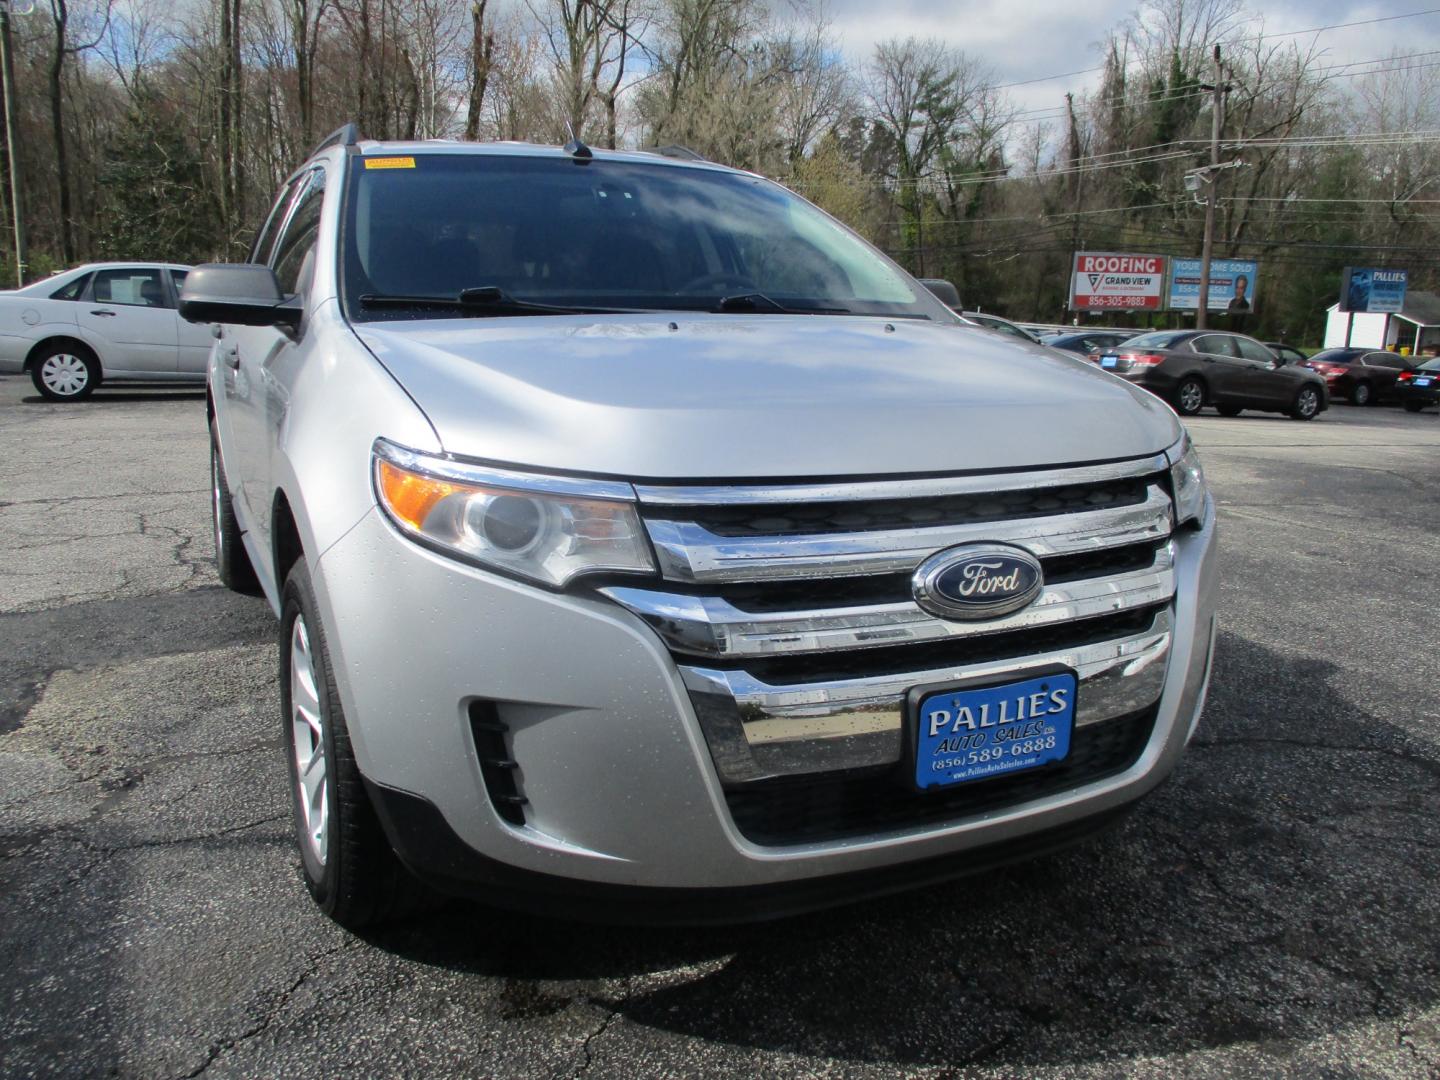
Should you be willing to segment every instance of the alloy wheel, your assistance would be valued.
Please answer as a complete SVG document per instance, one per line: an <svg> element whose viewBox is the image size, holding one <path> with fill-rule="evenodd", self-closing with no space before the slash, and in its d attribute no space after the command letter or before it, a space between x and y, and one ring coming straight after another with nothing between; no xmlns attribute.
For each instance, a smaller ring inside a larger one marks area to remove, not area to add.
<svg viewBox="0 0 1440 1080"><path fill-rule="evenodd" d="M303 839L312 855L322 867L326 863L329 838L327 761L325 749L324 726L311 645L303 615L297 614L292 627L290 650L290 692L292 739Z"/></svg>
<svg viewBox="0 0 1440 1080"><path fill-rule="evenodd" d="M90 379L89 367L77 356L67 353L58 353L47 357L41 362L40 373L41 380L47 388L57 395L68 397L77 395L85 389Z"/></svg>
<svg viewBox="0 0 1440 1080"><path fill-rule="evenodd" d="M1189 382L1182 387L1180 393L1180 402L1182 410L1187 414L1198 412L1203 406L1203 392L1199 384L1194 382Z"/></svg>
<svg viewBox="0 0 1440 1080"><path fill-rule="evenodd" d="M1302 416L1309 417L1314 415L1318 408L1318 395L1315 389L1307 389L1301 391L1297 405L1297 410Z"/></svg>

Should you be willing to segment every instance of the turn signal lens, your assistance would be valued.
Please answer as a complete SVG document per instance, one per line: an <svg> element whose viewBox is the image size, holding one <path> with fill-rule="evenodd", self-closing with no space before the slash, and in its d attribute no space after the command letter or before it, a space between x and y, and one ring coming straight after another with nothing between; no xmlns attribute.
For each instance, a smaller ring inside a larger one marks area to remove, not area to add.
<svg viewBox="0 0 1440 1080"><path fill-rule="evenodd" d="M377 460L377 478L386 509L403 524L413 530L420 531L431 510L443 499L462 490L460 486L415 473L407 472L384 460Z"/></svg>
<svg viewBox="0 0 1440 1080"><path fill-rule="evenodd" d="M402 532L459 557L558 589L579 575L603 571L650 573L655 569L648 542L634 503L618 495L627 485L488 470L408 451L381 440L376 443L374 462L375 489L381 506ZM565 487L606 489L600 497L566 493Z"/></svg>
<svg viewBox="0 0 1440 1080"><path fill-rule="evenodd" d="M1171 467L1170 473L1175 504L1175 514L1177 526L1192 521L1196 527L1203 526L1208 489L1199 457L1188 435L1183 440L1180 459Z"/></svg>

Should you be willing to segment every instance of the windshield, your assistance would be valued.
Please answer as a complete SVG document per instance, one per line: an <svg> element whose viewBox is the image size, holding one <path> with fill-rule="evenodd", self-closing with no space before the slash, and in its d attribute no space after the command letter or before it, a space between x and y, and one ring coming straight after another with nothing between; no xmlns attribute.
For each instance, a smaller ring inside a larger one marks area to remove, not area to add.
<svg viewBox="0 0 1440 1080"><path fill-rule="evenodd" d="M1417 366L1416 370L1428 372L1440 372L1440 357L1436 357L1425 361Z"/></svg>
<svg viewBox="0 0 1440 1080"><path fill-rule="evenodd" d="M554 308L712 310L723 300L759 294L769 303L726 305L726 310L824 312L947 320L947 310L885 257L799 197L764 179L714 170L596 159L584 165L568 158L436 153L384 159L356 156L346 208L343 294L352 317L363 320L487 314L475 305L446 309L381 302L380 297L456 298L465 289L499 289L507 303L494 305L491 314L516 314L516 301Z"/></svg>
<svg viewBox="0 0 1440 1080"><path fill-rule="evenodd" d="M1170 332L1154 332L1142 334L1128 339L1123 343L1127 349L1132 347L1165 349L1174 347L1175 344L1186 336L1188 332Z"/></svg>

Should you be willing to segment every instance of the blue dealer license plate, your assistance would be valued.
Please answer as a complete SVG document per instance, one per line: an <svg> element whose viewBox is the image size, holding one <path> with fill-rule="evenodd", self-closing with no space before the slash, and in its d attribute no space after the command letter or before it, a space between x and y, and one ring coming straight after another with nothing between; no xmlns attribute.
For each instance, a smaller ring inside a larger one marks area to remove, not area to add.
<svg viewBox="0 0 1440 1080"><path fill-rule="evenodd" d="M1115 369L1118 365L1119 357L1115 355L1103 355L1100 360L1101 367L1107 369Z"/></svg>
<svg viewBox="0 0 1440 1080"><path fill-rule="evenodd" d="M1003 776L1064 759L1068 754L1074 719L1077 680L1073 670L1056 669L1023 681L978 687L922 688L911 691L915 786L921 789L942 787Z"/></svg>

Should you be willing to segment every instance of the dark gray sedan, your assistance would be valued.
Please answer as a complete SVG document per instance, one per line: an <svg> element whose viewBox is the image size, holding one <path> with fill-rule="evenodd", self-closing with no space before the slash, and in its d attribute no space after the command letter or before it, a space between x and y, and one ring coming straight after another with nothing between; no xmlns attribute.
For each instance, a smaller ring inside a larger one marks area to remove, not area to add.
<svg viewBox="0 0 1440 1080"><path fill-rule="evenodd" d="M1112 351L1137 335L1134 331L1087 330L1075 332L1053 334L1042 337L1042 342L1050 347L1085 354Z"/></svg>
<svg viewBox="0 0 1440 1080"><path fill-rule="evenodd" d="M1166 399L1181 416L1192 416L1211 404L1224 416L1237 416L1244 409L1284 413L1298 420L1309 420L1328 407L1329 400L1324 379L1312 370L1285 363L1261 342L1243 335L1218 331L1155 331L1134 337L1115 349L1092 352L1086 358L1105 369Z"/></svg>

